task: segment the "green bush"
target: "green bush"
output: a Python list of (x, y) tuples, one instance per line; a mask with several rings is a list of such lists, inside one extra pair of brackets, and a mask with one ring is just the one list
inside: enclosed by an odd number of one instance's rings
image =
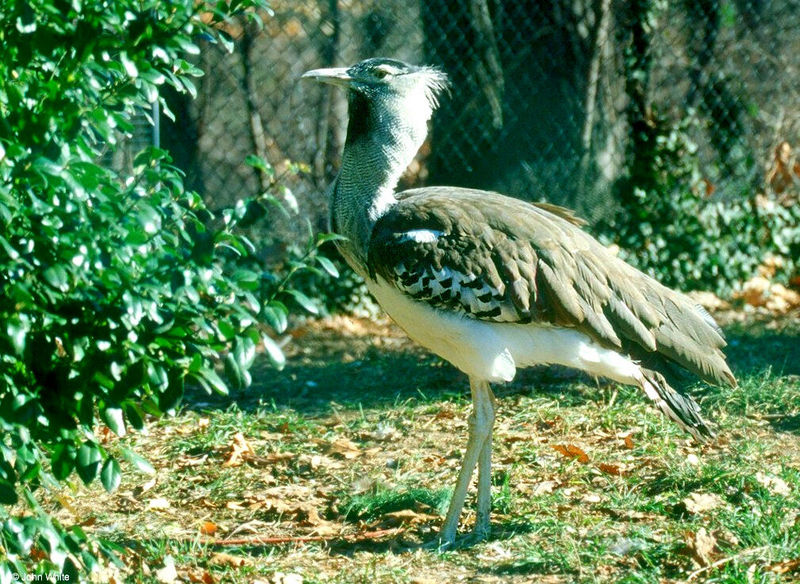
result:
[(778, 276), (784, 279), (795, 274), (800, 267), (800, 210), (796, 206), (788, 208), (777, 205), (756, 205), (754, 193), (748, 193), (736, 200), (719, 200), (704, 197), (697, 192), (703, 185), (697, 163), (696, 150), (689, 137), (691, 112), (685, 122), (673, 125), (654, 115), (647, 127), (650, 134), (647, 140), (639, 140), (639, 148), (649, 149), (631, 157), (636, 166), (616, 185), (622, 206), (613, 221), (600, 227), (603, 241), (618, 244), (622, 257), (668, 286), (684, 290), (708, 290), (728, 297), (741, 283), (755, 275), (766, 257), (773, 256), (782, 259), (782, 271)]
[[(100, 421), (121, 437), (131, 428), (142, 429), (147, 416), (173, 411), (181, 401), (185, 383), (199, 384), (211, 393), (248, 385), (257, 346), (262, 344), (278, 366), (284, 358), (269, 333), (286, 329), (289, 298), (314, 311), (314, 303), (290, 287), (290, 277), (316, 260), (315, 249), (326, 239), (310, 240), (308, 249), (282, 275), (264, 271), (252, 256), (253, 246), (236, 226), (252, 220), (252, 208), (275, 199), (269, 192), (213, 218), (198, 195), (184, 190), (182, 175), (164, 151), (150, 147), (136, 156), (131, 174), (118, 173), (98, 163), (132, 128), (132, 117), (147, 112), (164, 84), (193, 94), (192, 77), (200, 72), (185, 59), (198, 51), (194, 38), (228, 40), (216, 26), (230, 13), (260, 2), (222, 2), (209, 6), (189, 0), (165, 3), (154, 0), (72, 3), (55, 0), (9, 0), (0, 14), (0, 40), (4, 52), (0, 67), (0, 430), (0, 581), (10, 581), (13, 573), (60, 571), (74, 581), (95, 567), (105, 544), (91, 541), (79, 526), (63, 526), (46, 514), (36, 501), (40, 490), (77, 475), (86, 484), (98, 478), (109, 492), (119, 485), (123, 460), (146, 471), (149, 463), (135, 453), (121, 449), (109, 452), (95, 434)], [(224, 354), (225, 382), (214, 366)]]

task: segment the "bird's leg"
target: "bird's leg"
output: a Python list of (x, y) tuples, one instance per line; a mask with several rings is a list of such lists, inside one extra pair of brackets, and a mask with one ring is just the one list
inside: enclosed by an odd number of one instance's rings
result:
[(484, 482), (486, 482), (485, 494), (481, 495), (481, 489), (479, 484), (479, 497), (487, 499), (483, 504), (486, 508), (486, 521), (488, 525), (488, 515), (490, 504), (490, 480), (488, 475), (491, 453), (491, 443), (486, 447), (487, 440), (491, 435), (494, 418), (494, 409), (493, 398), (488, 382), (470, 377), (470, 382), (473, 404), (473, 410), (469, 418), (469, 437), (466, 450), (453, 494), (445, 520), (442, 526), (438, 540), (440, 546), (448, 546), (454, 544), (459, 520), (472, 474), (482, 452), (486, 449), (486, 453), (483, 457), (482, 468), (486, 467)]
[(474, 540), (479, 541), (485, 539), (489, 536), (490, 530), (491, 494), (491, 479), (492, 435), (493, 422), (495, 418), (496, 406), (495, 398), (487, 382), (486, 390), (490, 407), (489, 426), (489, 432), (481, 449), (478, 460), (478, 477), (477, 510), (476, 522), (473, 530)]

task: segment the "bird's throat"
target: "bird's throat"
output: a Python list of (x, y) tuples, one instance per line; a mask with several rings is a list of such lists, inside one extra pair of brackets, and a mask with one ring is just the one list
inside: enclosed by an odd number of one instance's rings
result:
[[(396, 201), (394, 194), (400, 177), (411, 162), (426, 136), (428, 116), (404, 116), (404, 112), (383, 106), (380, 102), (370, 101), (358, 94), (350, 96), (350, 122), (340, 170), (330, 192), (331, 229), (348, 239), (340, 244), (340, 249), (350, 265), (364, 276), (370, 234), (375, 223)], [(408, 119), (417, 120), (416, 124), (409, 124)]]

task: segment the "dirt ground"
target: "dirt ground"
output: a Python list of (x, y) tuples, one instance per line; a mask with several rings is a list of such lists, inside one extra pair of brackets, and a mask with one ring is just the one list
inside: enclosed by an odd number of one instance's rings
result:
[[(554, 366), (521, 371), (513, 383), (495, 388), (500, 404), (495, 431), (493, 537), (478, 546), (440, 553), (419, 546), (436, 535), (466, 440), (469, 392), (466, 377), (412, 343), (389, 321), (337, 317), (304, 324), (286, 338), (287, 367), (278, 373), (260, 358), (251, 388), (226, 397), (190, 392), (177, 416), (152, 422), (147, 431), (120, 439), (107, 432), (106, 445), (112, 453), (119, 443), (146, 455), (157, 471), (152, 476), (127, 472), (119, 491), (107, 495), (98, 485), (62, 492), (52, 503), (65, 524), (75, 522), (120, 544), (124, 566), (101, 573), (99, 582), (240, 582), (282, 584), (325, 582), (399, 582), (415, 584), (446, 582), (662, 582), (703, 581), (724, 569), (731, 573), (726, 582), (775, 581), (798, 547), (776, 543), (782, 534), (800, 537), (800, 460), (793, 453), (800, 452), (800, 411), (773, 411), (770, 398), (745, 397), (756, 406), (741, 406), (738, 393), (700, 395), (701, 402), (720, 427), (720, 439), (698, 447), (648, 405), (635, 391)], [(797, 319), (757, 319), (722, 315), (732, 329), (730, 355), (740, 374), (772, 370), (770, 381), (796, 395), (800, 386), (800, 355)], [(744, 513), (782, 514), (770, 539), (739, 526)], [(474, 522), (472, 492), (462, 519), (462, 531)], [(760, 579), (740, 579), (734, 570), (756, 570)], [(759, 389), (751, 378), (748, 391)]]

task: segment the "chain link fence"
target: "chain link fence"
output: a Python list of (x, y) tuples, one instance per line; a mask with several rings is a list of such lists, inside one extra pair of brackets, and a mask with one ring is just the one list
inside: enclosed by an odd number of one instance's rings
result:
[[(161, 140), (187, 174), (188, 183), (216, 207), (227, 207), (265, 187), (257, 170), (243, 163), (248, 154), (261, 155), (283, 176), (290, 161), (308, 164), (309, 172), (285, 179), (298, 201), (301, 214), (322, 230), (326, 225), (325, 188), (335, 175), (346, 131), (346, 99), (343, 92), (299, 79), (303, 72), (316, 67), (348, 65), (374, 55), (440, 66), (450, 75), (454, 87), (434, 117), (431, 137), (404, 179), (404, 185), (451, 184), (492, 189), (530, 200), (544, 200), (569, 206), (591, 220), (606, 218), (616, 207), (615, 183), (627, 173), (642, 143), (636, 136), (648, 127), (681, 128), (685, 153), (696, 161), (694, 186), (701, 196), (735, 198), (768, 191), (778, 196), (797, 193), (800, 174), (794, 148), (800, 141), (800, 0), (769, 2), (762, 0), (568, 0), (433, 0), (416, 3), (394, 0), (274, 0), (261, 28), (243, 19), (230, 25), (233, 52), (219, 45), (204, 46), (198, 64), (204, 71), (195, 101), (175, 94), (166, 98), (178, 121), (162, 125)], [(292, 232), (295, 224), (280, 228)]]

